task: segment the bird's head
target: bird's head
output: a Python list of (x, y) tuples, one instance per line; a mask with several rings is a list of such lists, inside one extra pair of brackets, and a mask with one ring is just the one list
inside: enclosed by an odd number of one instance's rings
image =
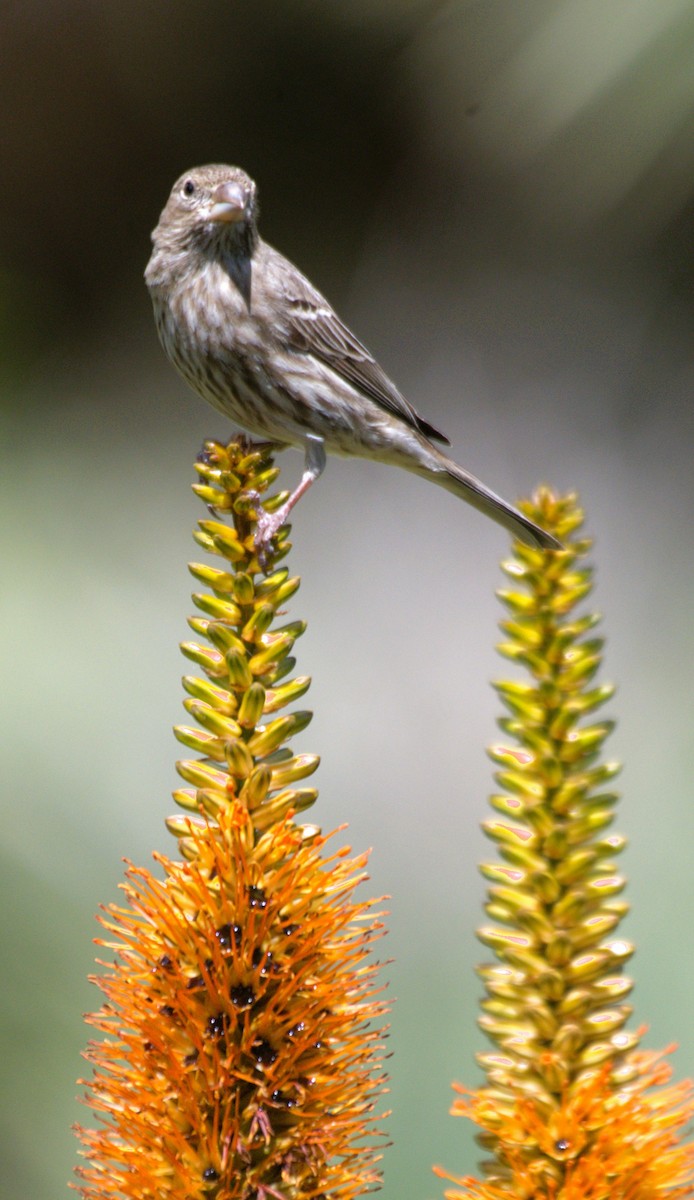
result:
[(252, 247), (256, 237), (257, 207), (257, 192), (255, 182), (239, 167), (214, 164), (195, 168), (180, 176), (174, 185), (152, 236), (155, 246), (159, 238), (168, 242), (187, 243), (191, 241), (207, 244), (237, 242)]

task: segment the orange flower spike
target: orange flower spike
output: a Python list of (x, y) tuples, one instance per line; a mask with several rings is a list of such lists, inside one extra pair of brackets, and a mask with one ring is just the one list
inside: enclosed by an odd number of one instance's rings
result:
[[(196, 489), (203, 500), (232, 517), (233, 527), (216, 520), (201, 521), (197, 541), (228, 561), (225, 570), (194, 564), (192, 573), (211, 589), (194, 600), (205, 616), (191, 619), (191, 627), (209, 644), (187, 643), (183, 650), (207, 678), (186, 677), (187, 710), (201, 728), (179, 727), (177, 737), (201, 757), (179, 763), (179, 772), (190, 787), (174, 793), (185, 813), (166, 822), (179, 841), (183, 862), (155, 855), (164, 879), (130, 866), (124, 886), (126, 905), (108, 907), (102, 919), (115, 959), (95, 981), (107, 997), (103, 1008), (89, 1020), (106, 1036), (86, 1053), (95, 1068), (86, 1099), (103, 1123), (97, 1130), (79, 1130), (87, 1163), (80, 1171), (84, 1200), (193, 1200), (290, 1200), (324, 1196), (350, 1200), (379, 1182), (375, 1102), (384, 1089), (378, 1023), (385, 1011), (370, 949), (382, 930), (370, 902), (355, 902), (354, 890), (365, 877), (366, 855), (351, 860), (346, 849), (324, 856), (325, 839), (316, 826), (296, 824), (294, 814), (314, 803), (315, 789), (293, 787), (317, 767), (316, 755), (294, 755), (284, 742), (308, 723), (309, 713), (276, 714), (308, 689), (307, 678), (288, 679), (294, 664), (288, 653), (304, 626), (299, 621), (273, 628), (281, 607), (299, 585), (273, 562), (287, 552), (286, 529), (280, 531), (263, 575), (255, 552), (254, 529), (257, 498), (277, 476), (267, 452), (209, 443), (198, 469), (204, 481)], [(264, 501), (269, 510), (282, 501), (282, 495)]]
[(486, 911), (493, 922), (479, 932), (480, 939), (496, 953), (497, 961), (479, 969), (486, 991), (480, 1025), (496, 1047), (480, 1057), (488, 1085), (455, 1101), (452, 1111), (478, 1125), (478, 1140), (488, 1153), (482, 1181), (440, 1174), (457, 1185), (446, 1196), (499, 1200), (657, 1200), (694, 1195), (694, 1145), (678, 1140), (694, 1113), (692, 1084), (669, 1085), (670, 1069), (659, 1054), (636, 1049), (642, 1032), (625, 1029), (632, 1010), (625, 1001), (633, 984), (621, 971), (633, 948), (614, 935), (627, 906), (620, 894), (625, 884), (611, 860), (624, 847), (624, 839), (609, 831), (617, 798), (608, 786), (618, 767), (598, 757), (613, 722), (587, 720), (612, 695), (612, 687), (592, 682), (601, 660), (602, 641), (593, 634), (598, 617), (573, 612), (590, 591), (590, 570), (583, 561), (591, 543), (574, 537), (583, 519), (574, 497), (558, 498), (544, 489), (524, 508), (530, 517), (559, 538), (566, 550), (554, 554), (518, 545), (504, 569), (513, 583), (499, 594), (511, 615), (503, 623), (502, 654), (525, 669), (526, 677), (495, 685), (509, 713), (499, 725), (517, 744), (491, 749), (501, 791), (490, 799), (496, 815), (483, 826), (502, 858), (481, 868), (489, 884)]

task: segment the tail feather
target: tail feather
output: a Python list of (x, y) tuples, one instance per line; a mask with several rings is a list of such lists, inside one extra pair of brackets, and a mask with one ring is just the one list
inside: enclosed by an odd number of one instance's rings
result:
[(423, 472), (432, 480), (467, 502), (504, 527), (515, 537), (536, 548), (558, 550), (562, 549), (561, 543), (554, 537), (528, 518), (515, 507), (496, 494), (478, 479), (441, 454), (440, 459), (441, 467), (427, 470)]

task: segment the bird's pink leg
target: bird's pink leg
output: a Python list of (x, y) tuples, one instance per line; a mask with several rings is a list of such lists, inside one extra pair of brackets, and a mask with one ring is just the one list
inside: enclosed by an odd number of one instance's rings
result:
[(268, 513), (260, 506), (258, 512), (255, 540), (256, 548), (262, 556), (272, 538), (284, 523), (295, 505), (322, 473), (326, 464), (326, 454), (322, 438), (310, 434), (306, 435), (304, 469), (300, 482), (282, 506), (272, 513)]

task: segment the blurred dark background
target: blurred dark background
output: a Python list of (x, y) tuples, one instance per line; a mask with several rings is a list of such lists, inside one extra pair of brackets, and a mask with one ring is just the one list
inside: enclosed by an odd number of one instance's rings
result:
[[(650, 1023), (649, 1045), (679, 1041), (677, 1073), (694, 1072), (692, 905), (692, 451), (694, 183), (694, 11), (688, 0), (524, 0), (452, 1), (167, 0), (6, 0), (0, 6), (2, 219), (0, 223), (0, 438), (2, 494), (3, 825), (2, 1174), (6, 1195), (46, 1200), (62, 1193), (77, 1153), (69, 1130), (86, 1032), (80, 1014), (99, 1002), (86, 977), (94, 956), (94, 910), (116, 897), (123, 855), (146, 864), (153, 849), (175, 850), (163, 829), (177, 748), (169, 729), (181, 717), (179, 641), (186, 635), (192, 526), (201, 512), (188, 487), (201, 439), (231, 432), (175, 376), (158, 347), (142, 278), (151, 230), (176, 175), (205, 160), (239, 162), (259, 181), (263, 231), (325, 291), (425, 416), (449, 435), (457, 458), (511, 499), (543, 482), (580, 492), (596, 542), (596, 605), (606, 614), (607, 676), (619, 682), (612, 753), (627, 763), (618, 826), (632, 841), (624, 861), (634, 910), (624, 929), (636, 942), (636, 1021)], [(390, 990), (397, 999), (391, 1036), (394, 1149), (387, 1152), (385, 1194), (440, 1195), (430, 1163), (472, 1171), (477, 1157), (464, 1124), (447, 1116), (450, 1080), (476, 1081), (477, 927), (483, 891), (475, 863), (489, 851), (479, 830), (492, 778), (483, 747), (494, 738), (498, 707), (488, 682), (507, 670), (494, 654), (504, 533), (448, 495), (408, 475), (366, 463), (335, 460), (295, 516), (293, 566), (304, 578), (291, 612), (310, 621), (299, 651), (300, 670), (312, 673), (315, 720), (300, 744), (323, 754), (315, 818), (328, 829), (348, 820), (355, 850), (373, 845), (371, 891), (392, 894)], [(287, 479), (296, 479), (301, 459), (285, 455)]]

